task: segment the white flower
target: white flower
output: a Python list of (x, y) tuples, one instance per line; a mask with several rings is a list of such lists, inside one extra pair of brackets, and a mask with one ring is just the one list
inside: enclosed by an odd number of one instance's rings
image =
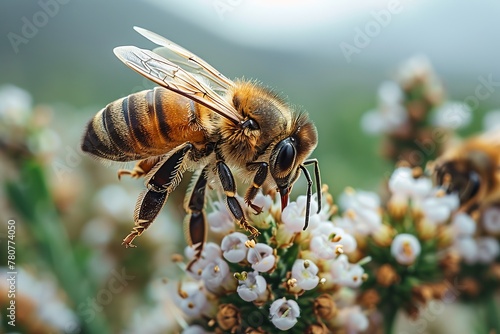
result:
[(123, 186), (115, 184), (110, 184), (101, 189), (97, 194), (95, 201), (97, 207), (98, 207), (113, 218), (119, 221), (129, 223), (130, 217), (131, 217), (135, 206), (136, 198), (131, 196), (131, 192), (127, 191)]
[(247, 207), (251, 219), (257, 226), (261, 226), (262, 223), (266, 223), (264, 226), (267, 226), (266, 219), (270, 217), (269, 213), (271, 213), (274, 202), (273, 198), (269, 195), (263, 195), (260, 191), (255, 197), (251, 203), (256, 206), (261, 208), (261, 212), (256, 213), (254, 209), (250, 207)]
[(49, 154), (57, 151), (57, 150), (61, 145), (62, 140), (58, 133), (51, 129), (47, 128), (42, 128), (35, 133), (28, 137), (28, 146), (31, 152), (33, 152), (36, 154)]
[(344, 219), (348, 221), (343, 222), (342, 227), (346, 226), (350, 226), (355, 233), (362, 235), (368, 235), (378, 230), (382, 222), (382, 218), (379, 210), (380, 206), (380, 198), (376, 193), (364, 191), (355, 191), (350, 189), (343, 192), (339, 200), (340, 207), (345, 211)]
[(393, 81), (385, 81), (379, 86), (378, 93), (378, 105), (377, 109), (369, 111), (363, 115), (361, 122), (361, 126), (364, 131), (369, 134), (388, 133), (402, 126), (407, 121), (408, 115), (402, 103), (404, 97), (401, 89), (398, 84)]
[(276, 233), (276, 240), (279, 247), (290, 244), (298, 233), (302, 233), (306, 237), (320, 224), (322, 217), (329, 215), (324, 211), (329, 209), (327, 205), (323, 206), (321, 212), (317, 214), (318, 204), (314, 195), (312, 199), (311, 198), (309, 221), (307, 229), (304, 230), (305, 224), (306, 205), (307, 203), (306, 196), (299, 196), (296, 202), (292, 202), (281, 212), (281, 220), (284, 224), (279, 224)]
[(388, 183), (390, 191), (395, 195), (398, 195), (407, 198), (411, 198), (414, 202), (416, 198), (417, 199), (423, 198), (429, 194), (432, 188), (432, 182), (429, 178), (422, 177), (414, 179), (412, 169), (408, 167), (400, 167), (395, 169)]
[(350, 307), (345, 307), (339, 310), (338, 316), (347, 333), (349, 334), (353, 334), (367, 330), (369, 323), (368, 319), (359, 306), (352, 306)]
[(283, 211), (281, 217), (282, 221), (286, 227), (286, 230), (292, 233), (298, 233), (302, 231), (304, 227), (305, 219), (305, 212), (302, 207), (301, 207), (295, 202), (290, 202), (287, 206)]
[(500, 246), (498, 240), (492, 237), (485, 237), (477, 239), (478, 248), (477, 259), (479, 263), (488, 264), (493, 262), (500, 253)]
[(221, 258), (215, 258), (209, 263), (205, 266), (202, 272), (201, 277), (208, 291), (216, 293), (229, 289), (234, 280), (230, 274), (230, 270), (228, 264)]
[(418, 240), (414, 235), (408, 234), (403, 233), (396, 236), (393, 241), (391, 245), (391, 255), (395, 258), (397, 262), (403, 265), (410, 265), (415, 262), (416, 258), (420, 255), (421, 250), (421, 246)]
[(422, 205), (422, 210), (426, 218), (431, 222), (437, 224), (441, 224), (445, 222), (449, 219), (452, 212), (456, 210), (459, 206), (459, 198), (456, 193), (448, 194), (441, 197), (441, 190), (437, 189), (434, 194), (434, 196), (429, 197), (423, 200)]
[(458, 238), (454, 243), (454, 247), (458, 252), (463, 259), (466, 264), (472, 264), (477, 262), (478, 254), (478, 247), (477, 242), (472, 238), (470, 237)]
[(377, 95), (380, 103), (384, 105), (394, 105), (401, 104), (404, 98), (404, 94), (400, 86), (396, 82), (387, 80), (388, 81), (384, 81), (379, 85)]
[(175, 294), (174, 297), (176, 303), (183, 312), (189, 317), (198, 317), (202, 315), (206, 310), (208, 306), (206, 296), (201, 287), (198, 283), (192, 282), (183, 282), (181, 289), (183, 296), (178, 295), (180, 294)]
[(213, 204), (214, 210), (207, 215), (207, 221), (210, 228), (212, 232), (219, 234), (224, 235), (233, 231), (235, 227), (234, 224), (234, 218), (228, 210), (226, 206), (220, 202), (216, 202)]
[(272, 323), (279, 329), (283, 331), (288, 330), (294, 326), (297, 322), (297, 319), (300, 315), (300, 310), (298, 305), (295, 301), (291, 300), (287, 300), (283, 297), (284, 298), (276, 300), (271, 304), (269, 312)]
[(464, 213), (458, 213), (454, 215), (452, 222), (452, 227), (454, 231), (456, 236), (461, 237), (467, 236), (471, 236), (475, 233), (476, 227), (476, 223), (468, 214)]
[(232, 263), (237, 263), (244, 260), (246, 258), (248, 249), (244, 243), (248, 241), (248, 237), (242, 233), (238, 232), (234, 232), (225, 236), (222, 240), (221, 245), (221, 249), (223, 252), (223, 257), (228, 261)]
[(466, 103), (460, 102), (446, 102), (441, 106), (434, 111), (432, 123), (438, 127), (453, 129), (457, 129), (462, 128), (466, 126), (470, 123), (472, 116), (472, 112), (470, 108)]
[(500, 208), (495, 206), (493, 206), (486, 209), (483, 214), (482, 219), (483, 226), (487, 233), (495, 234), (495, 235), (500, 233)]
[(407, 86), (411, 84), (416, 80), (421, 80), (426, 81), (434, 76), (434, 71), (432, 66), (428, 58), (424, 55), (416, 55), (406, 60), (406, 61), (401, 64), (397, 72), (397, 79), (403, 86)]
[[(29, 272), (18, 266), (16, 278), (17, 289), (22, 296), (33, 306), (33, 312), (39, 317), (42, 322), (50, 325), (63, 332), (70, 328), (75, 329), (79, 328), (79, 321), (76, 315), (65, 303), (61, 298), (63, 296), (58, 289), (56, 282), (47, 278), (40, 278), (33, 275)], [(0, 276), (4, 278), (0, 281), (0, 290), (4, 291), (8, 291), (8, 282), (4, 279), (8, 276), (5, 267), (0, 269)]]
[[(301, 208), (303, 213), (301, 213), (305, 216), (306, 207), (307, 203), (307, 196), (303, 195), (299, 196), (298, 196), (296, 201), (295, 201), (299, 207), (300, 208)], [(310, 211), (311, 215), (317, 212), (318, 208), (318, 204), (316, 199), (315, 196), (312, 196), (310, 203)]]
[(330, 273), (332, 277), (334, 283), (351, 288), (355, 288), (359, 287), (362, 283), (362, 277), (364, 273), (364, 269), (358, 264), (350, 264), (348, 258), (344, 253), (336, 259), (331, 262)]
[(207, 333), (204, 328), (198, 325), (193, 325), (184, 329), (181, 333), (184, 334), (205, 334)]
[(297, 280), (296, 285), (301, 289), (305, 290), (309, 290), (313, 289), (317, 286), (319, 282), (319, 278), (317, 275), (319, 270), (315, 263), (309, 260), (297, 259), (292, 267), (291, 273), (293, 278)]
[[(137, 333), (160, 334), (168, 332), (173, 328), (177, 327), (176, 316), (181, 316), (181, 312), (173, 307), (172, 306), (173, 302), (165, 302), (164, 304), (160, 304), (150, 307), (144, 307), (139, 308), (138, 312), (134, 312), (130, 320), (130, 324), (127, 329), (122, 333)], [(188, 332), (186, 333), (196, 334), (200, 332)], [(68, 331), (70, 333), (74, 332)]]
[(18, 126), (26, 124), (31, 114), (32, 104), (32, 99), (29, 93), (22, 89), (12, 85), (4, 85), (0, 87), (0, 121), (7, 125), (12, 124)]
[[(201, 274), (204, 268), (216, 258), (221, 258), (222, 254), (221, 250), (218, 245), (212, 242), (207, 242), (204, 246), (201, 256), (192, 266), (191, 270), (187, 272), (194, 278), (197, 279), (201, 279)], [(195, 252), (192, 246), (185, 247), (185, 255), (188, 260), (192, 260), (194, 258)]]
[(267, 272), (271, 270), (274, 266), (276, 258), (273, 253), (273, 249), (266, 244), (261, 243), (257, 243), (254, 247), (249, 249), (247, 256), (247, 259), (252, 266), (253, 269), (259, 272)]
[(377, 109), (368, 111), (362, 116), (361, 121), (361, 126), (364, 132), (370, 134), (374, 134), (387, 133), (392, 131), (402, 126), (407, 120), (408, 116), (405, 108), (402, 105), (396, 104), (394, 105), (382, 105)]
[[(299, 196), (295, 202), (290, 202), (287, 206), (283, 211), (281, 215), (281, 219), (285, 226), (287, 231), (293, 233), (297, 233), (302, 232), (305, 225), (305, 217), (307, 201), (307, 196)], [(310, 211), (309, 224), (308, 229), (313, 229), (319, 223), (320, 219), (319, 215), (317, 213), (318, 205), (317, 200), (311, 199), (310, 207)]]
[(243, 281), (238, 281), (237, 292), (241, 299), (247, 302), (251, 302), (255, 300), (260, 296), (266, 291), (267, 285), (266, 280), (256, 272), (247, 273), (247, 278)]
[(81, 238), (86, 244), (97, 247), (102, 246), (106, 246), (109, 242), (113, 240), (114, 234), (117, 226), (108, 219), (100, 217), (96, 217), (87, 222), (83, 227), (81, 234)]
[(312, 233), (312, 237), (310, 243), (310, 250), (322, 259), (334, 259), (338, 254), (339, 245), (345, 253), (349, 253), (355, 251), (357, 246), (356, 240), (350, 235), (345, 232), (342, 228), (334, 226), (333, 224), (324, 222), (320, 224)]

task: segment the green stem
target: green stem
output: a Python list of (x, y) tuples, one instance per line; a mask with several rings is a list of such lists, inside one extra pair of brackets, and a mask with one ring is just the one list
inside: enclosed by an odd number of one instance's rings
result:
[[(10, 200), (16, 209), (31, 226), (33, 238), (36, 244), (36, 248), (41, 250), (42, 257), (56, 275), (59, 281), (71, 300), (74, 308), (78, 311), (89, 311), (88, 299), (96, 295), (95, 291), (91, 288), (89, 280), (82, 274), (84, 270), (77, 263), (66, 230), (61, 222), (46, 183), (42, 167), (35, 162), (27, 162), (22, 166), (21, 175), (22, 185), (11, 182), (6, 183), (6, 190)], [(96, 312), (92, 319), (80, 319), (84, 333), (110, 333), (109, 327), (102, 313)]]
[(488, 332), (500, 333), (500, 311), (497, 306), (495, 300), (495, 294), (491, 294), (487, 297), (486, 308), (486, 321), (488, 328)]
[(383, 312), (384, 318), (384, 333), (387, 334), (392, 334), (393, 332), (393, 327), (397, 312), (397, 308), (389, 307)]

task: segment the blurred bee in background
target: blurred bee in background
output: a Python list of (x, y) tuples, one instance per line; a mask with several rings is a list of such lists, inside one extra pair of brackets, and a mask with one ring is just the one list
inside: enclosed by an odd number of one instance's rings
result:
[(493, 133), (488, 133), (469, 139), (458, 145), (447, 150), (441, 157), (437, 159), (433, 166), (435, 179), (438, 185), (443, 186), (450, 193), (456, 192), (460, 200), (460, 210), (470, 214), (477, 210), (493, 195), (500, 190), (499, 186), (500, 182), (500, 135)]
[[(321, 184), (317, 159), (306, 160), (317, 145), (317, 130), (306, 114), (292, 110), (286, 103), (275, 94), (253, 82), (247, 81), (231, 81), (203, 60), (176, 44), (152, 32), (136, 27), (136, 31), (161, 47), (151, 51), (131, 46), (116, 47), (114, 51), (118, 58), (131, 68), (160, 86), (124, 97), (107, 105), (89, 122), (82, 143), (82, 150), (100, 158), (116, 161), (128, 161), (139, 160), (132, 170), (119, 170), (118, 176), (145, 177), (146, 190), (139, 195), (134, 214), (135, 226), (122, 242), (126, 247), (133, 247), (132, 241), (147, 229), (157, 216), (171, 192), (175, 190), (186, 170), (195, 171), (192, 183), (185, 199), (185, 208), (188, 214), (185, 221), (185, 234), (187, 241), (195, 250), (195, 256), (188, 268), (201, 256), (207, 233), (206, 220), (204, 209), (206, 188), (218, 189), (224, 192), (228, 209), (242, 228), (249, 232), (249, 239), (255, 239), (260, 232), (248, 222), (236, 194), (236, 185), (232, 171), (236, 170), (243, 180), (251, 184), (244, 197), (245, 203), (257, 213), (262, 209), (252, 203), (260, 188), (266, 192), (275, 189), (280, 193), (282, 210), (286, 207), (292, 186), (302, 171), (307, 179), (307, 202), (304, 229), (308, 226), (313, 181), (305, 166), (314, 164), (316, 191)], [(319, 206), (318, 213), (321, 208), (321, 194), (317, 190)]]

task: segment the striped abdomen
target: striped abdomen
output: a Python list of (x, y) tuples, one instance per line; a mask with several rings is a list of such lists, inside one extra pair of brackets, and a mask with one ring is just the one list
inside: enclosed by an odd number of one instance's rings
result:
[(142, 91), (110, 103), (95, 116), (88, 124), (82, 143), (82, 150), (99, 157), (116, 161), (127, 161), (143, 159), (152, 156), (165, 154), (177, 146), (188, 141), (201, 144), (206, 142), (207, 134), (200, 125), (203, 117), (209, 117), (206, 108), (189, 99), (161, 87), (150, 90)]

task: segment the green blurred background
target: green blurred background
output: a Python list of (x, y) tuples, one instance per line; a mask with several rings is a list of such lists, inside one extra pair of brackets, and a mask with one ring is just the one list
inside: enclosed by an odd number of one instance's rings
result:
[[(318, 127), (320, 137), (318, 149), (313, 156), (320, 158), (324, 179), (335, 190), (349, 186), (370, 188), (389, 167), (376, 158), (378, 141), (360, 132), (359, 115), (376, 104), (376, 88), (381, 81), (387, 78), (400, 62), (415, 54), (427, 55), (444, 81), (450, 97), (459, 100), (474, 93), (478, 75), (499, 74), (500, 47), (496, 34), (500, 24), (497, 19), (500, 5), (493, 1), (482, 1), (472, 4), (465, 1), (444, 1), (437, 4), (430, 1), (394, 1), (398, 10), (370, 41), (368, 45), (352, 55), (349, 63), (343, 55), (340, 45), (343, 41), (355, 46), (356, 29), (365, 30), (375, 18), (374, 13), (386, 10), (392, 1), (366, 1), (353, 4), (348, 1), (316, 2), (307, 5), (299, 1), (194, 1), (93, 1), (65, 0), (53, 17), (26, 43), (19, 44), (17, 54), (7, 36), (9, 31), (22, 36), (23, 16), (32, 21), (32, 16), (42, 9), (38, 1), (3, 1), (0, 5), (2, 38), (0, 44), (0, 83), (12, 83), (29, 91), (37, 103), (65, 103), (77, 108), (88, 107), (87, 118), (110, 101), (151, 86), (147, 81), (121, 64), (111, 51), (116, 46), (129, 44), (152, 49), (152, 44), (133, 31), (133, 25), (141, 26), (165, 36), (199, 55), (230, 78), (241, 77), (257, 79), (286, 96), (290, 102), (307, 110)], [(487, 100), (481, 102), (480, 110), (497, 106), (500, 95), (496, 92)]]
[[(319, 131), (319, 146), (312, 156), (319, 159), (323, 178), (335, 195), (347, 186), (375, 190), (382, 179), (391, 173), (393, 167), (379, 156), (380, 139), (363, 133), (359, 124), (362, 114), (377, 105), (376, 93), (379, 83), (390, 78), (398, 64), (416, 54), (425, 54), (443, 80), (449, 99), (461, 101), (474, 94), (479, 83), (478, 78), (491, 76), (500, 82), (500, 43), (498, 39), (500, 4), (494, 1), (439, 1), (359, 1), (280, 1), (216, 0), (204, 1), (60, 0), (23, 1), (7, 0), (0, 2), (0, 84), (13, 84), (30, 92), (35, 105), (50, 105), (53, 109), (51, 127), (59, 134), (60, 142), (54, 161), (67, 162), (68, 150), (78, 152), (85, 124), (96, 112), (110, 102), (134, 92), (153, 87), (151, 83), (122, 64), (113, 54), (113, 48), (122, 45), (134, 45), (144, 48), (154, 48), (152, 44), (134, 31), (132, 26), (140, 26), (163, 35), (197, 54), (230, 78), (256, 79), (285, 96), (289, 102), (308, 111)], [(83, 210), (96, 201), (96, 190), (89, 184), (70, 184), (85, 200), (60, 218), (71, 240), (79, 235), (83, 218), (73, 211)], [(115, 168), (109, 168), (82, 155), (82, 162), (72, 172), (89, 174), (92, 182), (111, 183), (116, 181)], [(355, 46), (360, 31), (366, 31), (388, 8), (397, 8), (364, 45), (347, 59), (341, 47), (345, 43)], [(482, 116), (486, 111), (500, 107), (500, 94), (496, 85), (489, 99), (481, 100), (474, 112), (474, 120), (464, 133), (472, 133), (482, 130)], [(49, 4), (58, 4), (31, 36), (22, 35), (26, 22), (44, 18), (37, 14)], [(127, 254), (118, 263), (134, 262), (133, 273), (140, 272), (144, 260)], [(143, 189), (141, 182), (126, 180), (125, 185), (133, 198)], [(53, 164), (46, 170), (48, 179), (61, 181)], [(183, 214), (178, 205), (170, 214), (181, 220)], [(296, 193), (303, 192), (305, 183), (302, 179), (295, 188)], [(29, 264), (35, 254), (25, 253), (22, 261)], [(121, 253), (119, 236), (112, 242)], [(183, 194), (180, 190), (173, 202), (178, 204)], [(146, 284), (135, 280), (134, 285)], [(140, 256), (148, 256), (145, 249)], [(64, 177), (61, 182), (72, 182)], [(175, 246), (184, 244), (181, 239)]]

